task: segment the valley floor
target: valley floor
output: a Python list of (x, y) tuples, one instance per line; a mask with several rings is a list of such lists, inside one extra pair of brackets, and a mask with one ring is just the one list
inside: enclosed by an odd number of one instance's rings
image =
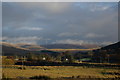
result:
[(51, 78), (59, 78), (64, 77), (69, 78), (67, 77), (72, 77), (76, 78), (74, 77), (87, 78), (91, 77), (96, 78), (111, 78), (120, 77), (120, 72), (119, 74), (120, 70), (119, 69), (115, 69), (103, 68), (91, 68), (79, 66), (24, 66), (24, 68), (23, 70), (21, 65), (12, 65), (10, 66), (4, 66), (4, 68), (2, 70), (3, 75), (8, 78), (12, 78), (23, 77), (29, 78), (29, 77), (42, 75), (43, 76), (47, 76)]

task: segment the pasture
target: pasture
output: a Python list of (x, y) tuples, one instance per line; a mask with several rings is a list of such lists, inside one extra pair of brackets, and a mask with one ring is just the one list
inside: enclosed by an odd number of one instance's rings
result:
[[(68, 77), (73, 77), (88, 78), (90, 77), (95, 78), (112, 78), (119, 77), (120, 75), (120, 74), (112, 74), (114, 73), (119, 73), (120, 71), (119, 69), (115, 69), (103, 68), (91, 68), (79, 66), (24, 66), (24, 69), (21, 69), (22, 66), (20, 65), (8, 65), (10, 66), (6, 65), (8, 66), (3, 66), (2, 72), (4, 75), (5, 76), (8, 78), (12, 78), (23, 77), (29, 78), (29, 77), (42, 75), (43, 76), (47, 76), (51, 78), (55, 78)], [(109, 74), (110, 72), (111, 74)]]

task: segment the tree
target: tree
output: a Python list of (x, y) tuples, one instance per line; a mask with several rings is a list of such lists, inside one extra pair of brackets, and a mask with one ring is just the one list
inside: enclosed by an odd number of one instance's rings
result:
[(52, 61), (54, 59), (48, 54), (40, 54), (38, 57), (38, 61)]
[(74, 59), (79, 60), (82, 58), (82, 54), (80, 53), (75, 53), (74, 55)]
[(27, 56), (27, 60), (30, 61), (34, 61), (38, 59), (37, 56), (32, 53), (28, 53)]
[(74, 62), (74, 58), (72, 54), (68, 51), (64, 52), (63, 52), (61, 59), (62, 58), (61, 60), (64, 62), (68, 62), (70, 63)]
[(57, 61), (61, 62), (61, 55), (60, 54), (56, 56), (55, 59)]

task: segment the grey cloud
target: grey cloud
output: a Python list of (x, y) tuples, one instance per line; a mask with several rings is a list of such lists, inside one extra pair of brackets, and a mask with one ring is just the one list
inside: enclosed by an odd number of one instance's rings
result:
[(52, 3), (48, 2), (41, 2), (37, 3), (35, 2), (31, 3), (27, 2), (29, 3), (21, 3), (17, 5), (19, 5), (25, 7), (23, 8), (31, 9), (35, 9), (35, 8), (39, 10), (39, 9), (43, 9), (43, 12), (45, 10), (50, 13), (52, 14), (55, 13), (59, 13), (64, 12), (67, 8), (68, 10), (68, 7), (72, 4), (70, 3), (65, 3), (63, 2), (62, 4), (58, 2), (52, 2), (54, 3), (50, 2)]
[[(28, 3), (24, 2), (22, 3), (3, 3), (3, 36), (10, 37), (18, 37), (22, 36), (23, 37), (30, 36), (34, 36), (48, 38), (53, 39), (49, 42), (54, 42), (57, 40), (64, 40), (68, 39), (75, 40), (83, 40), (87, 41), (91, 40), (93, 42), (108, 42), (106, 41), (114, 42), (118, 40), (117, 38), (118, 36), (118, 24), (117, 20), (118, 15), (117, 12), (116, 3), (71, 3), (46, 3)], [(94, 11), (91, 11), (91, 9), (94, 9)]]
[(3, 37), (2, 41), (3, 40), (11, 43), (26, 43), (33, 44), (37, 44), (37, 41), (41, 40), (43, 38), (40, 38), (36, 36), (29, 36), (27, 37)]
[(64, 44), (76, 44), (80, 45), (86, 42), (82, 40), (74, 40), (70, 39), (66, 39), (64, 40), (57, 40), (54, 42), (52, 43), (54, 44), (56, 43), (59, 44), (57, 43), (61, 44), (59, 43)]
[(26, 30), (31, 30), (38, 31), (43, 30), (43, 28), (37, 27), (21, 27), (17, 29)]
[(58, 34), (59, 37), (69, 37), (72, 36), (70, 37), (81, 35), (77, 33), (73, 33), (65, 32), (63, 33)]
[(101, 42), (96, 42), (84, 40), (80, 40), (70, 39), (67, 39), (63, 40), (58, 40), (52, 43), (54, 44), (58, 43), (56, 44), (75, 44), (79, 45), (92, 44), (99, 45), (99, 44), (103, 45), (107, 45), (112, 44), (114, 43), (110, 41), (106, 41), (99, 43)]
[(92, 33), (89, 33), (85, 35), (85, 38), (104, 38), (105, 36), (106, 35)]
[(9, 27), (7, 26), (12, 27), (20, 27), (21, 25), (25, 25), (23, 24), (31, 18), (31, 12), (28, 12), (30, 11), (23, 8), (21, 8), (17, 5), (14, 5), (17, 3), (3, 3), (2, 7), (2, 11), (3, 15), (2, 13), (3, 18), (2, 16), (3, 26), (6, 27), (6, 26)]

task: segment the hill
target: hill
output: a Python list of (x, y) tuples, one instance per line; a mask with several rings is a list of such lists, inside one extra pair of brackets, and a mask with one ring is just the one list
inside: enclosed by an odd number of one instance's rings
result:
[(44, 47), (48, 49), (88, 49), (85, 47), (80, 45), (68, 44), (51, 44), (47, 45), (41, 45)]
[(113, 44), (100, 48), (102, 49), (100, 49), (94, 50), (93, 59), (95, 62), (105, 62), (116, 63), (120, 63), (120, 42), (118, 42)]
[[(11, 56), (11, 55), (26, 55), (27, 53), (33, 53), (33, 54), (43, 54), (43, 53), (46, 53), (46, 54), (58, 53), (54, 51), (50, 51), (45, 49), (43, 50), (43, 49), (41, 49), (41, 47), (39, 47), (40, 48), (40, 50), (32, 50), (28, 48), (28, 46), (31, 46), (31, 45), (24, 46), (22, 45), (22, 47), (20, 45), (12, 44), (12, 43), (2, 42), (0, 43), (0, 46), (2, 48), (2, 55), (8, 56), (9, 55)], [(38, 46), (36, 45), (36, 47)], [(34, 45), (35, 46), (35, 45)], [(27, 48), (26, 48), (27, 47)]]
[(45, 48), (39, 45), (31, 44), (19, 43), (15, 45), (17, 45), (17, 46), (27, 49), (31, 51), (38, 51), (46, 49)]
[(0, 43), (0, 47), (2, 47), (2, 55), (12, 55), (16, 54), (21, 55), (22, 53), (22, 55), (26, 53), (29, 53), (30, 51), (24, 48), (18, 47), (17, 45), (5, 42), (1, 42), (3, 43)]
[(117, 43), (106, 46), (101, 48), (103, 50), (115, 50), (120, 49), (120, 42), (117, 42)]

